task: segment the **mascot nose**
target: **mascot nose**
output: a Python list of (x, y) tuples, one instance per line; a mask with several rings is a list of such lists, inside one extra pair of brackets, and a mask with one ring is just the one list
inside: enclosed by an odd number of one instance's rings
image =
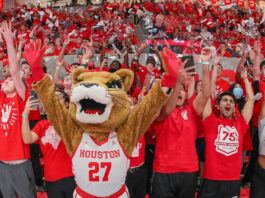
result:
[(83, 83), (80, 85), (86, 86), (84, 87), (89, 88), (93, 86), (98, 86), (98, 84), (94, 83)]

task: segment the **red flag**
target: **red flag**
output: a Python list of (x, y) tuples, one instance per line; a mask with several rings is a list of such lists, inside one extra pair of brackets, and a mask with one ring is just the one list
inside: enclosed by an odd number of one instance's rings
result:
[(249, 0), (248, 3), (249, 7), (251, 10), (255, 10), (256, 8), (256, 4), (255, 0)]
[(240, 8), (244, 8), (244, 0), (237, 0), (237, 4)]
[(232, 2), (232, 0), (224, 0), (225, 4), (226, 5), (230, 5)]

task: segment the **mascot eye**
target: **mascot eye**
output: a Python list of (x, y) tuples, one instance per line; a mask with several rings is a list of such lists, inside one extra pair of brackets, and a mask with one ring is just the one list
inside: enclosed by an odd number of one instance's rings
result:
[(78, 82), (81, 82), (83, 80), (79, 78), (74, 79)]
[(119, 80), (115, 80), (113, 81), (110, 83), (111, 82), (106, 83), (106, 86), (109, 88), (113, 88), (118, 89), (122, 88), (121, 81)]

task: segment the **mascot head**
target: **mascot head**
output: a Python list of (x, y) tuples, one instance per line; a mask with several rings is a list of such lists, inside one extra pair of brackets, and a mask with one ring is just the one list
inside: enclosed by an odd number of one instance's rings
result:
[(85, 68), (78, 68), (74, 70), (72, 77), (74, 85), (71, 96), (70, 111), (71, 116), (81, 127), (84, 131), (89, 132), (110, 132), (114, 130), (124, 122), (127, 118), (130, 111), (130, 102), (128, 98), (127, 92), (131, 85), (133, 81), (133, 72), (127, 69), (123, 69), (119, 70), (114, 73), (104, 72), (85, 72)]

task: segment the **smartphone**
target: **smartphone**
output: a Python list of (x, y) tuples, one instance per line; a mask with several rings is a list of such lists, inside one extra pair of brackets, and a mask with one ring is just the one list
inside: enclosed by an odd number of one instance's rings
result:
[(106, 56), (103, 58), (107, 61), (105, 61), (105, 66), (108, 66), (108, 59), (110, 59)]
[[(32, 89), (30, 93), (30, 96), (33, 97), (29, 100), (38, 100), (38, 96), (36, 92)], [(38, 109), (38, 105), (35, 105), (30, 108), (34, 109)]]
[[(194, 66), (194, 60), (193, 55), (188, 55), (180, 57), (183, 63), (187, 58), (187, 62), (184, 67), (185, 68), (186, 68)], [(190, 69), (192, 70), (188, 70), (188, 72), (195, 72), (195, 69)]]

